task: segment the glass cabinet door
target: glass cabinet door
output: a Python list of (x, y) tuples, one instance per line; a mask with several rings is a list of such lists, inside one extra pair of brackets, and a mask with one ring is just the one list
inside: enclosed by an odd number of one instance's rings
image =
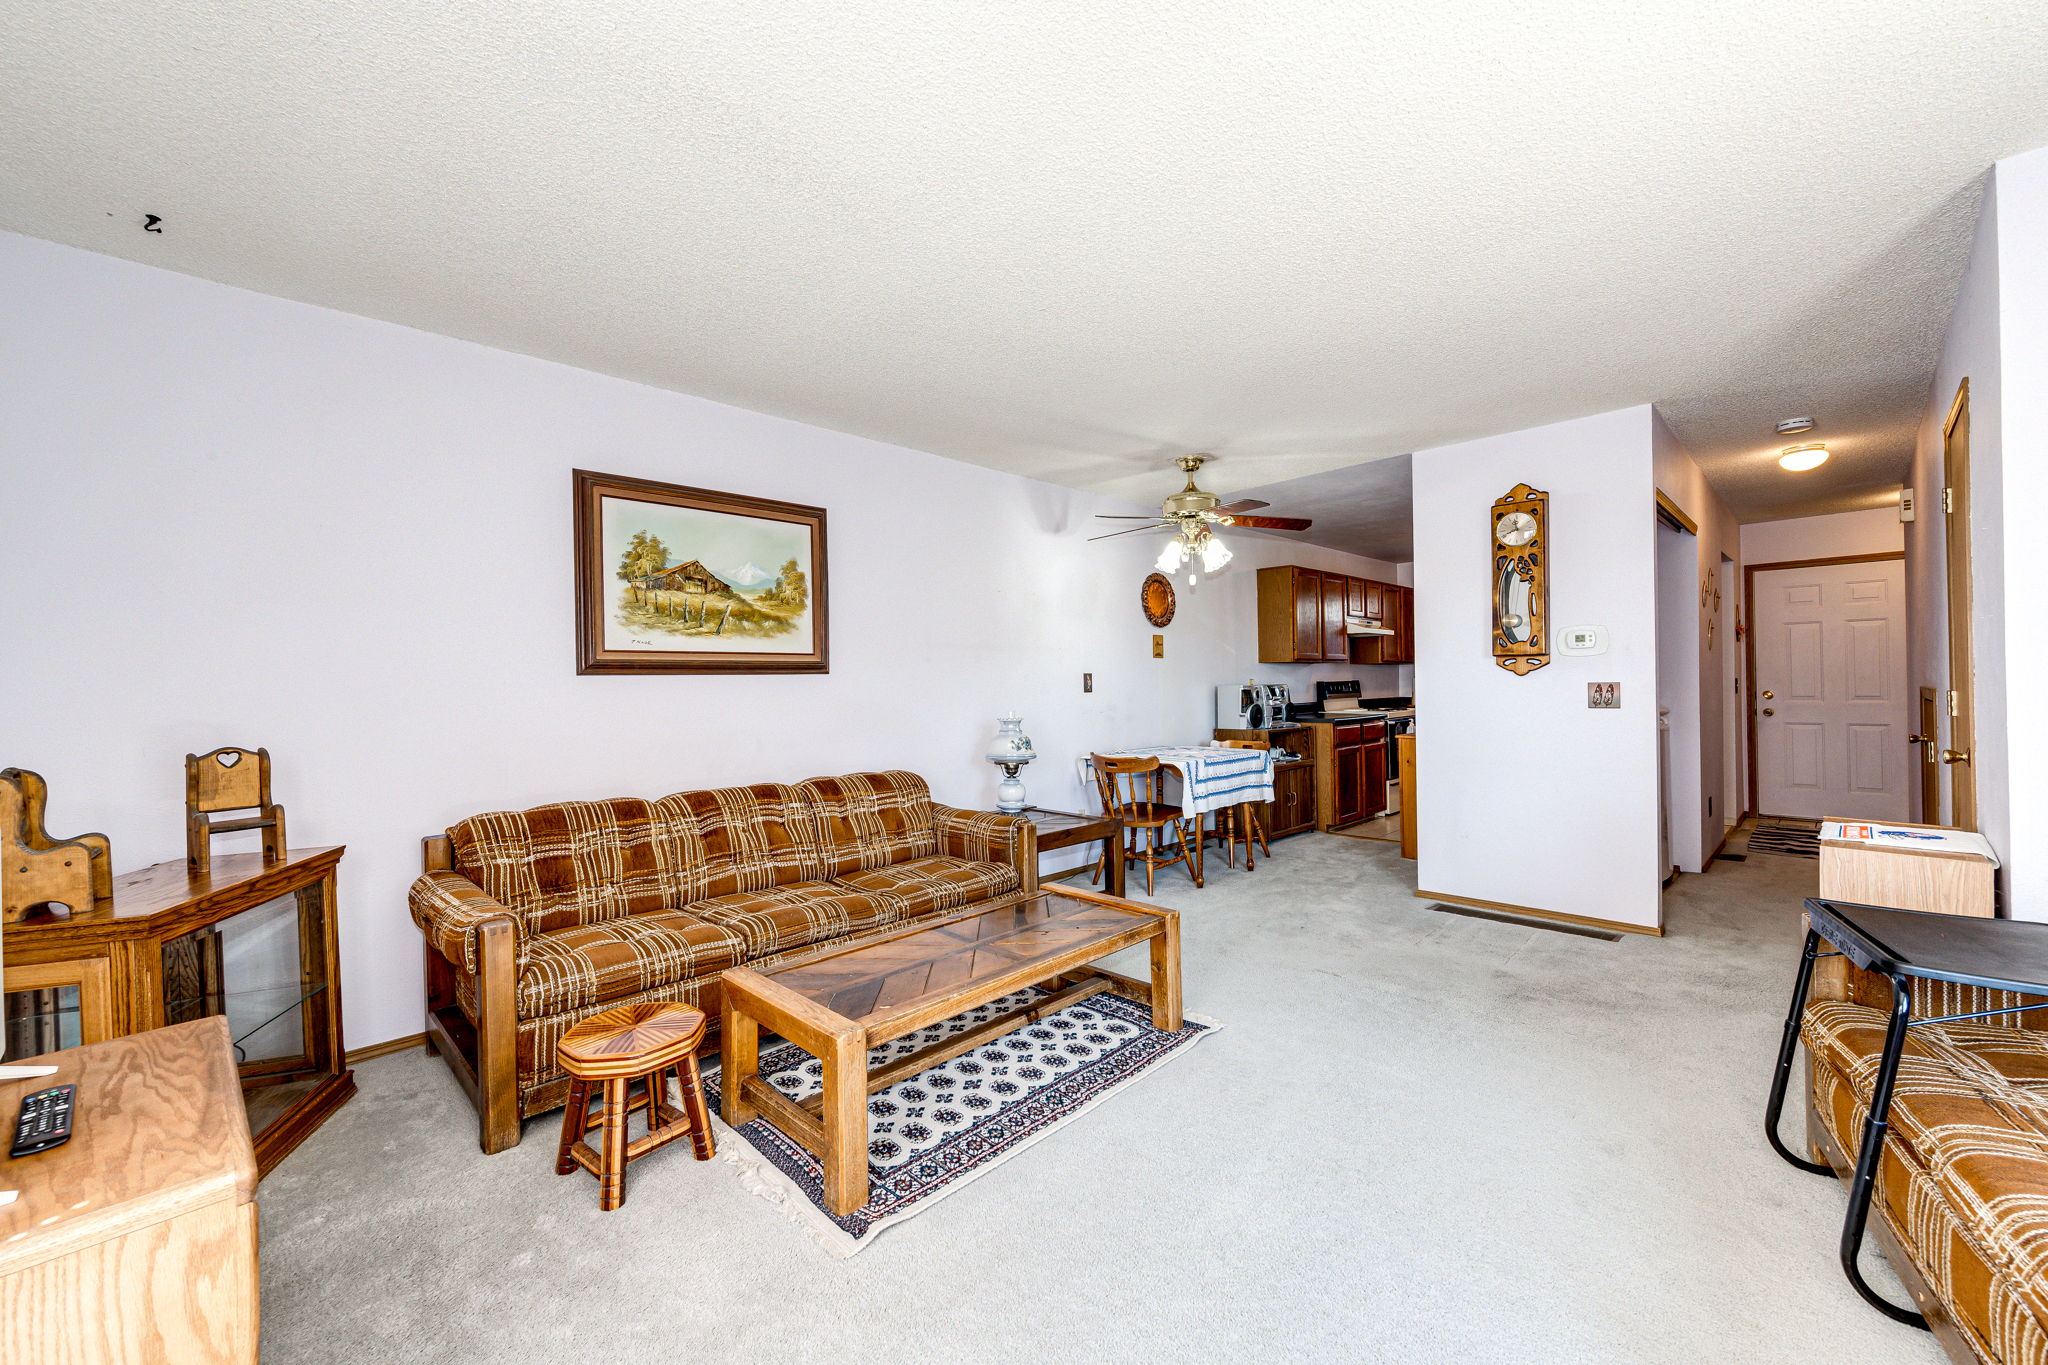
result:
[(241, 1076), (252, 1132), (258, 1135), (342, 1066), (333, 1042), (333, 971), (327, 957), (330, 882), (322, 880), (162, 944), (164, 1023), (173, 1024), (214, 1015), (226, 1016)]
[(14, 1061), (108, 1039), (112, 1034), (109, 1020), (108, 963), (97, 958), (43, 963), (17, 963), (6, 967), (4, 997), (0, 997), (0, 1030), (4, 1030), (4, 1058)]

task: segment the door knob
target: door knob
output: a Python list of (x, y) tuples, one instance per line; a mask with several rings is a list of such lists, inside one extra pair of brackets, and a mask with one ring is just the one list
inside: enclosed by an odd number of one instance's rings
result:
[(1908, 745), (1931, 742), (1932, 736), (1917, 734), (1911, 734), (1905, 738)]
[(1760, 694), (1764, 700), (1773, 700), (1775, 695), (1774, 691), (1767, 689)]
[(1767, 716), (1773, 716), (1775, 713), (1774, 708), (1766, 707), (1762, 709), (1762, 715)]
[(1971, 761), (1969, 752), (1950, 749), (1943, 749), (1940, 754), (1941, 762), (1948, 764), (1962, 763), (1967, 764)]

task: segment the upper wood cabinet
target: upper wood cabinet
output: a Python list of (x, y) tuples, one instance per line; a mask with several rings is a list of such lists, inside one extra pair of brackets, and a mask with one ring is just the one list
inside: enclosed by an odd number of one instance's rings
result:
[(1321, 657), (1326, 660), (1341, 660), (1348, 658), (1348, 638), (1345, 630), (1347, 583), (1352, 581), (1340, 575), (1323, 574), (1321, 579), (1322, 625), (1322, 646)]
[[(1258, 571), (1259, 661), (1267, 663), (1329, 662), (1372, 663), (1412, 662), (1412, 591), (1402, 586), (1292, 566), (1265, 568)], [(1393, 636), (1348, 636), (1346, 621), (1372, 621), (1396, 632)]]

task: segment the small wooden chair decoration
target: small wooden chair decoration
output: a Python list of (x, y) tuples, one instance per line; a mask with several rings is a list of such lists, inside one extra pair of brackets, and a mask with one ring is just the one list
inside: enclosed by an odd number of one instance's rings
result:
[[(248, 750), (225, 746), (202, 756), (186, 755), (186, 795), (188, 864), (193, 871), (203, 873), (210, 868), (210, 837), (219, 833), (263, 829), (262, 850), (266, 862), (284, 859), (287, 850), (284, 810), (272, 801), (270, 760), (266, 749)], [(257, 815), (218, 821), (210, 819), (211, 814), (256, 809)]]
[(9, 768), (0, 771), (0, 884), (0, 921), (18, 922), (31, 912), (50, 913), (52, 904), (78, 915), (112, 900), (110, 844), (105, 834), (92, 833), (65, 840), (52, 839), (44, 827), (47, 785), (37, 773)]

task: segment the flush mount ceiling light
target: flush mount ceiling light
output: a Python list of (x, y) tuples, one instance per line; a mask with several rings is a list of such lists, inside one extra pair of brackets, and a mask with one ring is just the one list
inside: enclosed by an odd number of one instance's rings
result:
[(1801, 472), (1817, 468), (1828, 460), (1830, 453), (1823, 442), (1786, 448), (1781, 454), (1778, 461), (1782, 468), (1788, 471)]

